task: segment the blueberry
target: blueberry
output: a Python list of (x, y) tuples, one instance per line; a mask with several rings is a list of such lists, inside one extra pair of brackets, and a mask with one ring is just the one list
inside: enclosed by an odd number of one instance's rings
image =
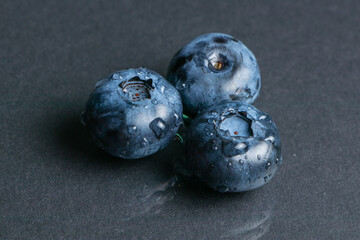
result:
[(220, 102), (225, 101), (239, 101), (248, 103), (252, 103), (258, 96), (261, 85), (261, 81), (259, 69), (257, 62), (253, 54), (243, 43), (229, 35), (221, 33), (209, 33), (198, 37), (186, 45), (176, 53), (171, 62), (168, 69), (167, 79), (178, 89), (182, 97), (185, 112), (191, 115), (195, 115), (198, 111)]
[(167, 146), (176, 134), (179, 127), (182, 122), (182, 105), (180, 96), (177, 90), (167, 81), (156, 72), (143, 68), (133, 69), (123, 70), (113, 73), (109, 77), (98, 82), (95, 88), (89, 97), (85, 111), (82, 116), (83, 121), (96, 144), (108, 153), (118, 157), (131, 159), (144, 157), (150, 155)]
[(224, 103), (211, 107), (200, 113), (194, 120), (190, 126), (186, 139), (186, 153), (185, 168), (191, 174), (196, 176), (212, 188), (221, 192), (238, 192), (252, 190), (260, 187), (272, 179), (282, 161), (280, 137), (277, 128), (269, 115), (248, 104), (239, 102), (224, 102)]

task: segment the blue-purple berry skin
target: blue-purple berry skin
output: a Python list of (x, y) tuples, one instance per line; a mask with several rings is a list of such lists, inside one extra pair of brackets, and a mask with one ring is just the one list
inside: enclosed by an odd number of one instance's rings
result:
[(276, 126), (269, 115), (246, 103), (234, 102), (226, 102), (207, 109), (200, 113), (191, 124), (186, 139), (186, 159), (184, 168), (192, 175), (196, 176), (202, 181), (214, 189), (221, 192), (240, 192), (252, 190), (260, 187), (269, 182), (273, 177), (277, 171), (282, 161), (280, 136)]
[(153, 154), (167, 146), (173, 139), (176, 134), (179, 127), (182, 123), (182, 105), (181, 98), (178, 92), (170, 83), (157, 73), (151, 70), (144, 68), (122, 70), (114, 73), (109, 76), (109, 77), (98, 82), (90, 95), (84, 112), (82, 116), (82, 120), (96, 144), (103, 150), (112, 155), (123, 158), (130, 159), (141, 158)]
[(261, 86), (261, 80), (259, 68), (257, 61), (253, 53), (240, 41), (229, 35), (221, 33), (210, 33), (199, 36), (187, 44), (177, 52), (171, 61), (168, 70), (167, 78), (178, 90), (181, 94), (184, 106), (184, 112), (190, 115), (195, 116), (198, 112), (212, 105), (225, 101), (238, 101), (248, 103), (253, 103), (258, 96)]

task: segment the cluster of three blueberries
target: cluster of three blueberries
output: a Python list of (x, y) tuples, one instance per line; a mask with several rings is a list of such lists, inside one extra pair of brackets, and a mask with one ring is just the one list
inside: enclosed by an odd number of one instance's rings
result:
[(178, 133), (179, 127), (184, 125), (183, 118), (192, 119), (184, 134), (186, 156), (182, 162), (181, 173), (190, 176), (195, 176), (212, 188), (221, 192), (239, 192), (252, 190), (262, 186), (272, 178), (282, 162), (280, 137), (276, 126), (269, 115), (250, 105), (259, 95), (261, 84), (260, 72), (256, 59), (251, 51), (240, 41), (229, 35), (221, 33), (209, 33), (195, 38), (176, 53), (171, 61), (168, 69), (167, 80), (154, 71), (144, 68), (121, 70), (98, 82), (89, 97), (82, 120), (96, 145), (111, 155), (127, 159), (141, 158), (155, 153), (164, 148), (173, 140)]

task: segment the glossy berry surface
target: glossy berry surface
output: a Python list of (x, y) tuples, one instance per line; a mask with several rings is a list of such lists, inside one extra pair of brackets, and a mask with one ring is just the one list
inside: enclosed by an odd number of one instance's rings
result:
[(260, 71), (255, 57), (251, 51), (240, 41), (229, 35), (221, 33), (209, 33), (198, 37), (186, 45), (176, 53), (171, 62), (168, 69), (167, 79), (178, 89), (182, 97), (185, 112), (191, 115), (196, 115), (198, 111), (220, 102), (225, 101), (239, 101), (247, 103), (252, 103), (258, 96), (261, 85)]
[(186, 139), (186, 156), (185, 167), (191, 174), (196, 176), (202, 181), (214, 189), (221, 192), (238, 192), (252, 190), (260, 187), (272, 179), (282, 161), (280, 137), (277, 128), (269, 115), (260, 111), (249, 104), (236, 102), (227, 102), (214, 106), (200, 113), (194, 120), (190, 126)]
[(102, 80), (97, 83), (95, 88), (89, 97), (85, 111), (82, 116), (82, 120), (97, 145), (110, 154), (118, 157), (131, 159), (144, 157), (150, 155), (167, 146), (173, 139), (182, 121), (182, 105), (180, 96), (177, 90), (167, 81), (156, 72), (143, 68), (118, 71), (112, 74), (107, 78)]

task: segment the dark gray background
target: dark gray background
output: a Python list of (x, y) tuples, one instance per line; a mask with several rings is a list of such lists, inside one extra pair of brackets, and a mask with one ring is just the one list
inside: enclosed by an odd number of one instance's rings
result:
[[(0, 1), (0, 239), (360, 239), (360, 161), (359, 157), (360, 123), (360, 6), (359, 1), (267, 1), (158, 1), (95, 1), (16, 1)], [(198, 183), (180, 183), (170, 187), (173, 175), (167, 163), (173, 156), (181, 154), (178, 144), (174, 143), (164, 151), (146, 159), (126, 161), (110, 157), (96, 148), (80, 123), (80, 113), (96, 81), (119, 69), (142, 66), (154, 69), (164, 76), (171, 57), (184, 44), (198, 35), (209, 32), (225, 32), (243, 41), (254, 53), (258, 60), (262, 76), (262, 90), (254, 106), (271, 114), (279, 129), (283, 144), (283, 164), (275, 178), (263, 188), (244, 194), (222, 194), (210, 191)]]

